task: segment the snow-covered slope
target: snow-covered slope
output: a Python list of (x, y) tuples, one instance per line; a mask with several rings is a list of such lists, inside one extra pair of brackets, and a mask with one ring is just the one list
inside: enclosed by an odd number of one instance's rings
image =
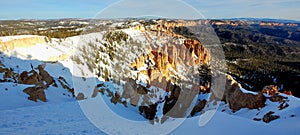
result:
[(52, 104), (47, 104), (43, 103), (43, 105), (37, 106), (24, 106), (21, 108), (14, 108), (2, 110), (0, 112), (0, 119), (1, 117), (0, 126), (0, 135), (18, 135), (47, 134), (65, 134), (63, 135), (72, 134), (89, 135), (94, 134), (98, 134), (100, 135), (105, 134), (91, 123), (89, 121), (81, 110), (79, 105), (77, 101), (73, 101), (69, 102), (65, 102)]
[[(50, 104), (32, 107), (27, 107), (14, 109), (2, 110), (0, 112), (0, 134), (71, 134), (106, 134), (94, 126), (85, 116), (77, 102), (71, 101), (73, 102), (67, 102), (55, 104)], [(170, 134), (199, 134), (199, 133), (216, 135), (221, 134), (243, 134), (247, 135), (260, 134), (269, 134), (280, 135), (284, 134), (293, 135), (299, 135), (300, 121), (299, 117), (293, 118), (281, 119), (269, 124), (258, 122), (240, 117), (220, 112), (217, 112), (208, 124), (202, 127), (198, 127), (199, 117), (195, 117), (187, 119), (177, 128)], [(116, 130), (108, 133), (121, 134), (124, 133), (119, 130), (121, 126), (126, 129), (127, 125), (120, 125), (116, 122), (111, 127)], [(290, 111), (297, 111), (299, 116), (299, 107)], [(139, 131), (144, 129), (135, 129)]]

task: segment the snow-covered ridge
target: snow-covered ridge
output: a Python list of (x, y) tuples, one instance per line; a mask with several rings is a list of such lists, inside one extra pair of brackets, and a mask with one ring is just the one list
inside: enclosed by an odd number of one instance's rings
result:
[(7, 42), (13, 40), (19, 39), (30, 38), (38, 37), (42, 37), (44, 36), (30, 35), (17, 35), (15, 36), (4, 36), (0, 37), (0, 41), (3, 42)]

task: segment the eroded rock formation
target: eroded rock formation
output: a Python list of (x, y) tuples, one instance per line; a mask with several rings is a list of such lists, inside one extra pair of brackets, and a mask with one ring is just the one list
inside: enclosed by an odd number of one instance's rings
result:
[[(264, 93), (271, 96), (274, 95), (276, 95), (277, 93), (277, 95), (281, 93), (282, 92), (279, 92), (278, 87), (279, 86), (271, 85), (269, 86), (265, 86), (262, 91)], [(283, 90), (283, 92), (282, 93), (288, 95), (292, 95), (292, 92), (288, 90)]]
[[(178, 65), (186, 65), (190, 66), (201, 65), (205, 65), (209, 63), (210, 57), (209, 53), (202, 44), (198, 41), (189, 39), (184, 41), (183, 45), (171, 45), (167, 44), (161, 48), (155, 49), (157, 50), (153, 50), (148, 54), (143, 54), (138, 57), (131, 65), (132, 68), (137, 70), (143, 67), (147, 68), (142, 70), (138, 73), (137, 79), (140, 76), (147, 76), (149, 79), (147, 83), (151, 85), (157, 83), (164, 83), (163, 81), (167, 82), (173, 79), (181, 79), (177, 74), (179, 69), (177, 69)], [(164, 76), (165, 78), (167, 80), (164, 80)]]
[(265, 86), (262, 91), (264, 93), (268, 95), (273, 95), (280, 92), (278, 92), (278, 87), (273, 85), (269, 85), (271, 86)]
[[(278, 90), (278, 87), (273, 85), (269, 85), (271, 86), (267, 86), (263, 88), (262, 92), (268, 95), (269, 95), (269, 100), (272, 102), (278, 102), (280, 103), (278, 107), (279, 110), (281, 110), (286, 108), (290, 105), (287, 103), (288, 99), (287, 97), (282, 95)], [(283, 94), (290, 95), (291, 95), (291, 92), (286, 91), (285, 90)]]
[(241, 85), (236, 82), (231, 76), (227, 75), (225, 90), (222, 100), (229, 104), (230, 110), (231, 108), (234, 112), (239, 110), (242, 108), (257, 109), (261, 108), (265, 106), (266, 97), (261, 92), (257, 94), (245, 93), (241, 91)]
[(42, 87), (30, 87), (25, 89), (24, 88), (23, 92), (29, 95), (28, 99), (33, 101), (37, 102), (38, 99), (44, 102), (48, 101), (46, 100), (46, 96), (44, 90), (46, 90)]

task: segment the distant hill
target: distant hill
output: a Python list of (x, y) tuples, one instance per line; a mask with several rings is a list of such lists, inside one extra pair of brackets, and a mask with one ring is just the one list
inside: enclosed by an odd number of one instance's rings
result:
[[(300, 21), (296, 20), (281, 19), (265, 18), (229, 18), (227, 19), (219, 19), (221, 20), (225, 20), (240, 21), (251, 21), (258, 22), (263, 21), (272, 22), (287, 23), (300, 23)], [(214, 20), (213, 18), (212, 20)]]

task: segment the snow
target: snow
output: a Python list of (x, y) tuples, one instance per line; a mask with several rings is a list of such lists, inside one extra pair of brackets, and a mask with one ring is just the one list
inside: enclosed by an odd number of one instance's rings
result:
[(27, 59), (33, 59), (47, 61), (50, 57), (62, 55), (63, 53), (55, 49), (48, 46), (49, 45), (42, 44), (38, 44), (32, 47), (26, 48), (17, 48), (12, 51), (11, 56), (16, 56), (20, 55), (22, 58)]
[(109, 27), (115, 28), (116, 27), (120, 27), (126, 23), (123, 22), (116, 22), (118, 23), (114, 23)]
[[(104, 130), (109, 134), (134, 134), (140, 133), (149, 134), (150, 131), (147, 132), (145, 127), (150, 127), (158, 133), (163, 135), (164, 131), (159, 128), (161, 125), (157, 126), (149, 124), (147, 121), (138, 121), (136, 127), (131, 127), (129, 123), (124, 123), (118, 120), (113, 116), (113, 112), (107, 114), (102, 111), (106, 105), (101, 106), (93, 99), (82, 101), (78, 103), (74, 101), (55, 104), (49, 104), (37, 106), (3, 110), (0, 111), (0, 134), (75, 134), (104, 134), (104, 131), (101, 131), (90, 122), (98, 125), (100, 121), (103, 126), (107, 126)], [(284, 134), (295, 135), (299, 134), (300, 123), (300, 119), (296, 117), (287, 119), (289, 120), (281, 119), (277, 120), (268, 124), (251, 120), (244, 118), (220, 112), (217, 111), (210, 121), (205, 125), (201, 127), (198, 125), (199, 117), (195, 117), (186, 119), (180, 119), (184, 122), (178, 127), (170, 133), (175, 135), (180, 134), (197, 134), (201, 133), (214, 135), (223, 134), (243, 134), (247, 135), (260, 134), (271, 134), (275, 135)], [(87, 113), (91, 113), (91, 112), (103, 114), (101, 115), (104, 117), (86, 118)], [(78, 104), (85, 104), (90, 106), (93, 111), (88, 111), (87, 109), (83, 109), (87, 111), (83, 112)], [(127, 116), (130, 117), (135, 117), (135, 121), (138, 115)], [(113, 111), (124, 112), (124, 108), (123, 110), (115, 110)], [(99, 105), (99, 109), (95, 109), (95, 105)], [(292, 111), (300, 111), (299, 107)]]
[[(41, 102), (33, 103), (35, 102), (30, 101), (27, 99), (28, 95), (22, 92), (19, 92), (26, 88), (30, 86), (26, 85), (24, 85), (8, 83), (1, 83), (0, 89), (1, 89), (0, 93), (1, 97), (1, 101), (2, 103), (0, 105), (0, 110), (12, 109), (17, 108), (24, 107), (28, 106), (41, 105)], [(14, 99), (16, 100), (13, 100)]]
[(235, 116), (220, 112), (217, 111), (210, 121), (205, 125), (201, 127), (198, 126), (199, 117), (195, 117), (188, 119), (180, 126), (174, 131), (171, 133), (175, 135), (186, 134), (199, 134), (199, 133), (215, 135), (226, 134), (241, 134), (245, 135), (264, 134), (270, 134), (277, 135), (284, 134), (295, 135), (300, 133), (299, 129), (300, 125), (299, 118), (287, 121), (282, 121), (278, 124), (274, 125), (274, 123), (268, 124), (247, 119)]
[(258, 94), (257, 93), (249, 91), (243, 88), (240, 88), (240, 90), (244, 93), (256, 94), (254, 95)]
[(72, 101), (70, 102), (66, 102), (54, 104), (46, 104), (38, 106), (19, 108), (3, 110), (0, 111), (0, 134), (8, 134), (6, 135), (15, 134), (29, 135), (34, 134), (81, 134), (85, 135), (96, 134), (100, 134), (98, 135), (104, 134), (103, 132), (91, 124), (84, 114), (81, 110), (77, 101)]
[[(80, 102), (79, 102), (82, 109), (91, 122), (99, 128), (105, 131), (106, 133), (111, 134), (133, 134), (131, 133), (138, 134), (166, 134), (168, 133), (182, 123), (184, 119), (177, 119), (166, 123), (161, 125), (151, 125), (148, 121), (144, 119), (143, 121), (133, 121), (130, 119), (126, 119), (127, 117), (123, 118), (111, 111), (104, 102), (99, 102), (99, 100), (103, 100), (100, 97), (89, 100), (87, 100)], [(120, 109), (118, 113), (125, 113), (125, 115), (129, 115), (128, 111), (125, 109)], [(101, 109), (95, 109), (95, 106), (101, 106)], [(138, 116), (133, 116), (136, 117)], [(111, 125), (116, 125), (114, 126)]]
[[(61, 42), (57, 39), (53, 38), (51, 43), (37, 44), (30, 47), (25, 48), (23, 47), (17, 47), (17, 46), (12, 50), (7, 51), (3, 52), (3, 53), (8, 56), (12, 56), (25, 60), (29, 60), (27, 59), (33, 60), (48, 61), (56, 57), (59, 57), (65, 55), (69, 56), (69, 55), (73, 53), (74, 48), (70, 47), (72, 46), (72, 44), (76, 43), (76, 38), (79, 38), (77, 37), (73, 37), (71, 38), (67, 38), (65, 41)], [(31, 35), (23, 35), (19, 36), (1, 37), (0, 38), (1, 39), (6, 41), (9, 40), (22, 38), (31, 37), (37, 37), (39, 36)]]
[(138, 30), (134, 30), (133, 28), (129, 28), (127, 29), (121, 30), (130, 36), (131, 37), (133, 37), (139, 41), (144, 42), (146, 41), (146, 38), (144, 34), (146, 34)]

